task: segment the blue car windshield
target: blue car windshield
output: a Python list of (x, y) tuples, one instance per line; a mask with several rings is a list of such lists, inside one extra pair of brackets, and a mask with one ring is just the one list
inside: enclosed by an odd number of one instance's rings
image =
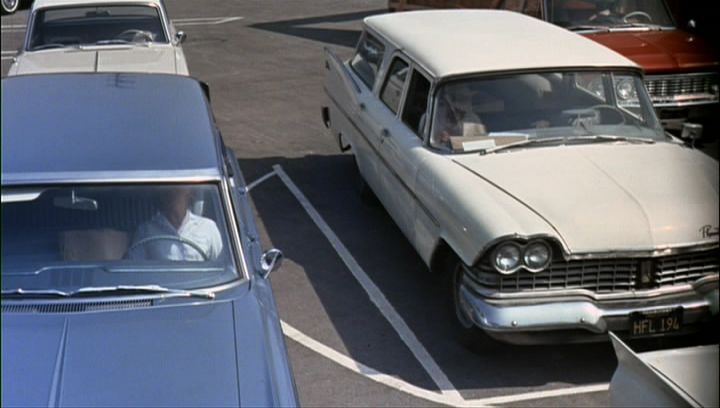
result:
[(2, 188), (2, 290), (53, 290), (71, 292), (80, 288), (134, 285), (156, 285), (173, 289), (196, 289), (214, 286), (234, 280), (240, 276), (235, 264), (225, 216), (226, 212), (218, 184), (202, 184), (73, 186), (44, 187), (35, 189)]

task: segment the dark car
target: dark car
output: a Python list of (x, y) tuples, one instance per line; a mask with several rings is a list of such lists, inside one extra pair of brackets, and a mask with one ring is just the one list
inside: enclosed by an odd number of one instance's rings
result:
[[(388, 6), (391, 11), (411, 10), (426, 8), (495, 8), (516, 11), (553, 23), (579, 33), (622, 54), (642, 67), (646, 73), (645, 82), (653, 103), (665, 128), (678, 132), (686, 121), (715, 126), (711, 132), (716, 132), (716, 118), (720, 112), (720, 54), (715, 46), (702, 35), (712, 32), (710, 25), (717, 26), (714, 20), (698, 18), (699, 10), (676, 6), (679, 0), (670, 0), (670, 6), (663, 0), (412, 0), (389, 0)], [(691, 17), (701, 22), (688, 21)]]
[(268, 274), (281, 263), (279, 250), (261, 251), (247, 189), (233, 152), (225, 146), (211, 112), (204, 85), (189, 77), (158, 74), (102, 74), (21, 75), (2, 80), (2, 406), (296, 406), (298, 401)]

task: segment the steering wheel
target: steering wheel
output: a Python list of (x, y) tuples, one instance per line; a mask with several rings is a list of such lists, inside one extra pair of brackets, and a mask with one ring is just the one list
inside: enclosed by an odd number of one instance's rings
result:
[(646, 13), (647, 12), (636, 10), (638, 11), (633, 11), (624, 15), (622, 18), (624, 22), (629, 23), (631, 18), (636, 17), (642, 17), (647, 20), (648, 24), (653, 22), (653, 20), (650, 14)]
[(593, 110), (597, 111), (600, 116), (600, 123), (602, 123), (602, 111), (611, 112), (619, 118), (619, 121), (616, 123), (609, 123), (615, 125), (620, 125), (625, 124), (625, 116), (621, 110), (617, 107), (605, 104), (599, 104), (590, 107), (589, 109), (593, 109)]
[(137, 29), (129, 29), (122, 32), (115, 37), (121, 39), (125, 39), (129, 38), (131, 41), (135, 42), (141, 39), (147, 42), (154, 42), (154, 36), (151, 32)]
[(207, 253), (196, 243), (181, 237), (170, 235), (158, 235), (144, 238), (138, 241), (129, 247), (126, 252), (126, 256), (133, 250), (138, 247), (145, 244), (156, 241), (163, 240), (176, 241), (189, 246), (199, 253), (201, 256), (203, 261), (208, 261), (209, 257)]

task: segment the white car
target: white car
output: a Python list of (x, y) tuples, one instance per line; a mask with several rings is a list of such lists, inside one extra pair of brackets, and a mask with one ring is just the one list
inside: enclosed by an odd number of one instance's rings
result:
[(175, 30), (168, 16), (162, 0), (36, 0), (29, 15), (24, 46), (12, 63), (8, 75), (62, 72), (132, 72), (165, 73), (189, 75), (187, 64), (181, 45), (186, 36), (184, 32)]
[(365, 186), (373, 191), (430, 269), (448, 277), (453, 318), (465, 340), (475, 337), (479, 327), (494, 338), (514, 343), (533, 343), (607, 340), (608, 330), (630, 337), (674, 335), (694, 331), (718, 314), (719, 226), (718, 162), (690, 145), (703, 129), (687, 124), (685, 142), (664, 133), (654, 112), (638, 66), (626, 58), (590, 40), (547, 23), (513, 12), (488, 10), (444, 10), (386, 14), (366, 18), (358, 48), (345, 63), (326, 50), (325, 85), (329, 105), (322, 110), (323, 119), (343, 150), (352, 150)]

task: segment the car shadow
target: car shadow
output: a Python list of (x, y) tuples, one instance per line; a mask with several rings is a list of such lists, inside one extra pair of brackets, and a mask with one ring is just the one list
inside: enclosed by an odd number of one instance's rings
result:
[(320, 42), (328, 44), (332, 44), (351, 48), (355, 46), (360, 34), (360, 30), (332, 28), (310, 27), (316, 25), (332, 23), (341, 23), (359, 20), (365, 17), (385, 12), (387, 11), (383, 9), (365, 11), (303, 18), (252, 24), (249, 27), (302, 38)]
[[(442, 280), (432, 275), (381, 205), (369, 205), (359, 197), (356, 184), (359, 180), (352, 156), (345, 154), (332, 155), (312, 155), (296, 158), (275, 157), (238, 159), (248, 184), (269, 172), (278, 163), (303, 193), (363, 269), (405, 321), (457, 389), (486, 397), (504, 393), (515, 387), (551, 387), (609, 382), (617, 363), (610, 343), (551, 346), (512, 346), (483, 337), (471, 351), (456, 342), (450, 319)], [(426, 389), (437, 388), (355, 280), (328, 241), (280, 180), (274, 178), (251, 190), (251, 195), (261, 224), (273, 245), (283, 250), (287, 260), (301, 267), (312, 288), (311, 296), (316, 296), (330, 320), (330, 330), (339, 336), (350, 357), (366, 365)], [(281, 312), (287, 312), (291, 320), (302, 320), (302, 313), (296, 310), (313, 302), (285, 299), (302, 295), (294, 292), (300, 283), (297, 277), (277, 274), (273, 285)], [(306, 318), (303, 330), (322, 332), (318, 327), (326, 324)]]

